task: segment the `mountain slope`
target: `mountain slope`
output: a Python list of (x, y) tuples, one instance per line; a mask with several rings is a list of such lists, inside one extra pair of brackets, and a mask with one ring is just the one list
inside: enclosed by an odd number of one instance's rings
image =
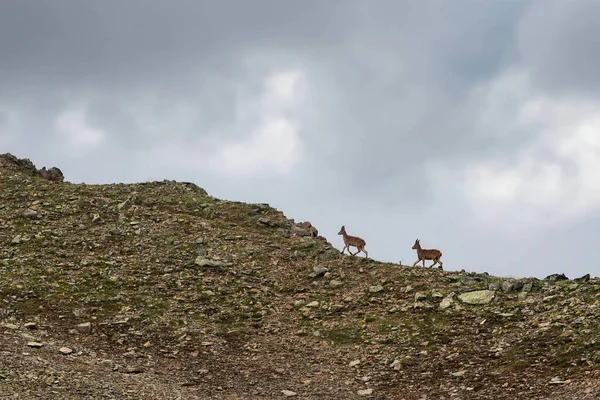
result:
[[(64, 183), (59, 169), (49, 176), (9, 155), (0, 157), (0, 397), (45, 398), (277, 399), (287, 397), (307, 399), (373, 399), (596, 398), (600, 395), (597, 371), (600, 360), (599, 333), (600, 279), (578, 281), (505, 280), (487, 275), (409, 267), (341, 255), (309, 223), (297, 224), (266, 204), (249, 204), (213, 198), (194, 184), (168, 181), (133, 184), (93, 185)], [(480, 290), (482, 304), (471, 305), (461, 294)]]

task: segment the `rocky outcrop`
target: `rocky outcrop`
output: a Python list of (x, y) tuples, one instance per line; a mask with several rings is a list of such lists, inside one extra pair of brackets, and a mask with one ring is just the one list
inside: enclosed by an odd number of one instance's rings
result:
[(37, 169), (31, 160), (27, 158), (20, 159), (10, 153), (0, 154), (0, 166), (6, 167), (10, 167), (33, 176), (39, 176), (47, 180), (55, 182), (64, 182), (64, 176), (62, 172), (59, 168), (55, 167), (48, 169), (44, 167)]

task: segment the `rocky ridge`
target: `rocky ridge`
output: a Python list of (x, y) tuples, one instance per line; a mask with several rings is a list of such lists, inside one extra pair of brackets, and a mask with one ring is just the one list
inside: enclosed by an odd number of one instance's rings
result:
[(506, 279), (482, 273), (452, 272), (379, 262), (340, 254), (309, 222), (298, 223), (266, 204), (250, 204), (214, 198), (195, 184), (170, 181), (104, 185), (71, 184), (54, 170), (52, 180), (30, 163), (10, 155), (0, 155), (0, 398), (173, 399), (362, 399), (590, 399), (600, 397), (598, 370), (600, 363), (600, 279), (587, 276), (576, 281), (557, 274), (542, 281), (534, 278)]

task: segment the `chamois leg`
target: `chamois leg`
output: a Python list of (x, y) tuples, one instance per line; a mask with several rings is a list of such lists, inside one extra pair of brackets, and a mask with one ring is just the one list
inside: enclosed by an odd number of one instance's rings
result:
[[(346, 245), (344, 245), (343, 250), (342, 248), (341, 254), (344, 254), (344, 252), (348, 246)], [(348, 250), (350, 253), (349, 249)]]
[(425, 258), (422, 259), (423, 267), (424, 269), (425, 267), (425, 262), (426, 262)]
[(414, 262), (413, 267), (415, 267), (421, 260), (422, 259), (418, 259), (418, 260)]
[(439, 264), (439, 268), (442, 268), (443, 270), (443, 263), (439, 257), (437, 260), (437, 261)]
[(438, 263), (438, 260), (436, 259), (432, 260), (434, 261), (433, 264), (428, 268), (431, 268)]
[(365, 255), (366, 258), (368, 258), (368, 253), (365, 249), (364, 247), (360, 247), (359, 250), (360, 251), (362, 251)]

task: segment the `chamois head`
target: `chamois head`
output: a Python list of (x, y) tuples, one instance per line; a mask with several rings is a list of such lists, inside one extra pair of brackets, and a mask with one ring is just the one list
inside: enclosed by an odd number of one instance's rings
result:
[(338, 233), (338, 235), (342, 235), (347, 232), (345, 230), (345, 224), (344, 227), (343, 225)]
[(420, 248), (420, 240), (418, 239), (416, 239), (415, 243), (412, 247), (412, 249), (416, 249)]

